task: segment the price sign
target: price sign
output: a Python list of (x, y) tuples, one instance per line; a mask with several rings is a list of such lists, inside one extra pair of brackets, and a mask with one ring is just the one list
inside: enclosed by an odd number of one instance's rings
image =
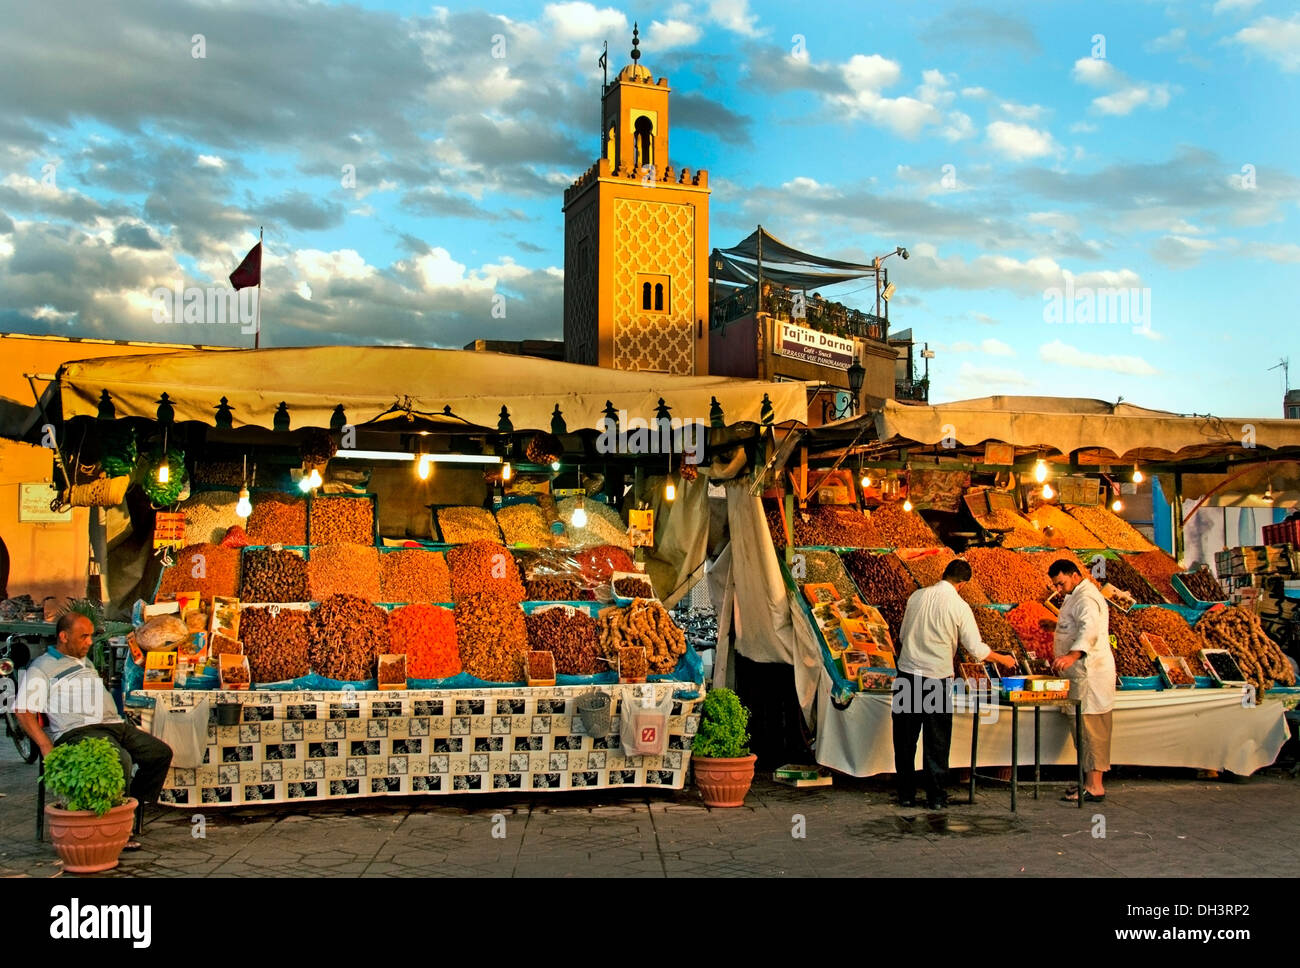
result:
[(156, 517), (153, 544), (154, 548), (173, 547), (184, 546), (186, 516), (184, 512), (157, 512)]

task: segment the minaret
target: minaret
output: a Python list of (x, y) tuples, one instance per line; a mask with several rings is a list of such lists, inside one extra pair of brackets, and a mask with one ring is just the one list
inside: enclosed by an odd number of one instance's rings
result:
[(602, 96), (600, 158), (565, 193), (565, 278), (564, 323), (565, 357), (568, 361), (624, 369), (700, 375), (708, 374), (708, 172), (673, 168), (669, 154), (669, 87), (666, 77), (655, 82), (649, 70), (640, 64), (639, 29), (634, 25), (631, 60), (605, 88)]

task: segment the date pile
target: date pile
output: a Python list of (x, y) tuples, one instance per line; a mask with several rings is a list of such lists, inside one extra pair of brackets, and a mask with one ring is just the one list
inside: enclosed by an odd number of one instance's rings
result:
[(526, 579), (525, 584), (526, 601), (578, 601), (581, 593), (578, 583), (572, 580), (548, 577)]
[(1231, 606), (1209, 611), (1196, 623), (1196, 630), (1205, 641), (1206, 647), (1226, 649), (1231, 652), (1247, 679), (1260, 695), (1275, 684), (1290, 686), (1295, 685), (1295, 674), (1281, 649), (1264, 631), (1257, 616), (1243, 606)]
[(1150, 677), (1158, 674), (1152, 662), (1145, 652), (1139, 637), (1140, 631), (1134, 618), (1109, 603), (1109, 632), (1114, 642), (1114, 655), (1117, 675), (1129, 677)]
[(1044, 601), (1052, 591), (1045, 575), (1028, 556), (1004, 548), (970, 548), (964, 556), (971, 565), (974, 577), (993, 602), (1003, 604), (1017, 604), (1029, 601)]
[(420, 549), (403, 549), (381, 554), (381, 600), (392, 603), (413, 602), (452, 602), (448, 565), (442, 553)]
[(489, 682), (519, 682), (524, 680), (524, 658), (529, 646), (524, 614), (517, 601), (497, 594), (478, 592), (457, 599), (455, 607), (455, 623), (463, 670), (470, 675)]
[(901, 643), (901, 624), (908, 597), (917, 589), (917, 585), (895, 554), (874, 554), (867, 551), (857, 550), (844, 555), (845, 565), (868, 604), (876, 606), (889, 627), (894, 643)]
[(393, 652), (406, 654), (408, 675), (415, 679), (439, 679), (459, 674), (462, 667), (456, 632), (455, 618), (452, 610), (427, 604), (411, 604), (393, 611), (389, 616), (389, 629)]
[(1012, 626), (999, 610), (983, 607), (977, 607), (972, 609), (982, 642), (993, 651), (1005, 654), (1015, 654), (1019, 642)]
[(1133, 610), (1129, 615), (1135, 620), (1139, 631), (1162, 636), (1173, 654), (1191, 658), (1201, 649), (1206, 647), (1202, 637), (1194, 631), (1180, 614), (1164, 608), (1152, 607)]
[(489, 594), (516, 604), (524, 600), (525, 591), (515, 560), (502, 544), (486, 541), (475, 541), (449, 550), (446, 555), (450, 572), (452, 600), (458, 603), (478, 594)]
[(310, 539), (313, 545), (329, 544), (342, 542), (371, 545), (375, 542), (374, 504), (369, 498), (317, 497), (312, 499), (310, 510)]
[(308, 591), (312, 601), (321, 601), (333, 594), (351, 594), (373, 602), (380, 600), (380, 567), (378, 550), (371, 546), (341, 543), (316, 547), (311, 550), (308, 562)]
[(557, 672), (568, 675), (590, 675), (606, 670), (597, 663), (600, 624), (584, 610), (570, 614), (563, 609), (548, 609), (525, 616), (528, 643), (531, 650), (552, 652)]
[(1172, 576), (1180, 571), (1178, 564), (1171, 556), (1160, 550), (1124, 555), (1124, 562), (1136, 569), (1160, 594), (1167, 602), (1177, 604), (1182, 600), (1170, 581)]
[(286, 495), (274, 496), (259, 496), (248, 520), (247, 529), (250, 540), (255, 544), (270, 545), (278, 544), (299, 546), (307, 544), (307, 507), (305, 499)]
[(1132, 595), (1136, 603), (1141, 604), (1153, 605), (1165, 603), (1163, 597), (1151, 587), (1142, 574), (1127, 561), (1125, 556), (1113, 559), (1106, 559), (1104, 563), (1104, 581)]
[(615, 594), (624, 598), (652, 598), (654, 594), (652, 584), (645, 578), (622, 577), (615, 580), (612, 587)]
[(303, 557), (290, 551), (267, 549), (255, 549), (244, 554), (242, 561), (243, 578), (239, 597), (241, 601), (274, 603), (303, 602), (308, 601), (308, 583), (307, 564)]
[(197, 591), (202, 598), (207, 599), (213, 596), (232, 597), (237, 595), (241, 553), (239, 549), (225, 548), (215, 544), (203, 543), (188, 546), (172, 553), (174, 564), (163, 572), (158, 594), (158, 600), (173, 599), (178, 592)]
[(614, 660), (622, 647), (645, 647), (650, 672), (657, 674), (671, 673), (686, 650), (685, 634), (673, 621), (670, 615), (659, 601), (638, 599), (624, 609), (608, 609), (600, 615), (600, 648), (607, 659)]
[(311, 667), (316, 674), (335, 680), (357, 681), (375, 678), (378, 655), (392, 653), (387, 612), (359, 597), (348, 595), (333, 595), (319, 604), (311, 613), (309, 654)]
[(1228, 597), (1219, 581), (1207, 567), (1203, 567), (1194, 571), (1182, 573), (1179, 578), (1195, 598), (1201, 601), (1215, 602), (1226, 601)]
[(312, 614), (303, 609), (280, 609), (276, 615), (270, 608), (245, 608), (240, 611), (240, 637), (245, 655), (248, 659), (253, 681), (257, 683), (281, 682), (307, 675), (309, 668), (309, 626)]

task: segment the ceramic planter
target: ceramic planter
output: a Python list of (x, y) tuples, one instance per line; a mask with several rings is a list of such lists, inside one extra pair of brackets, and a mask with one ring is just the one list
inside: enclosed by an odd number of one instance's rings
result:
[(129, 797), (122, 805), (112, 808), (101, 817), (90, 811), (68, 811), (48, 804), (44, 809), (52, 843), (64, 864), (64, 870), (71, 873), (94, 873), (108, 870), (117, 866), (120, 853), (130, 838), (137, 801)]
[(706, 805), (714, 807), (741, 807), (751, 786), (754, 774), (756, 755), (752, 754), (744, 757), (730, 758), (692, 757), (695, 783)]

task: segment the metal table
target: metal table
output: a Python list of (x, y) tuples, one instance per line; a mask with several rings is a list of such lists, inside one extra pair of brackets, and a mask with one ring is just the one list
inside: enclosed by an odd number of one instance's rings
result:
[[(1079, 700), (1066, 698), (999, 704), (999, 708), (1010, 708), (1012, 716), (1011, 781), (1011, 811), (1016, 812), (1018, 808), (1019, 732), (1018, 716), (1021, 708), (1034, 707), (1034, 800), (1039, 798), (1041, 775), (1040, 740), (1041, 712), (1042, 707), (1074, 707), (1075, 742), (1079, 797), (1078, 808), (1083, 809), (1084, 774), (1080, 755), (1082, 736), (1081, 705)], [(981, 693), (977, 689), (974, 693), (975, 700), (974, 717), (972, 728), (969, 791), (970, 804), (974, 804), (977, 773)]]

